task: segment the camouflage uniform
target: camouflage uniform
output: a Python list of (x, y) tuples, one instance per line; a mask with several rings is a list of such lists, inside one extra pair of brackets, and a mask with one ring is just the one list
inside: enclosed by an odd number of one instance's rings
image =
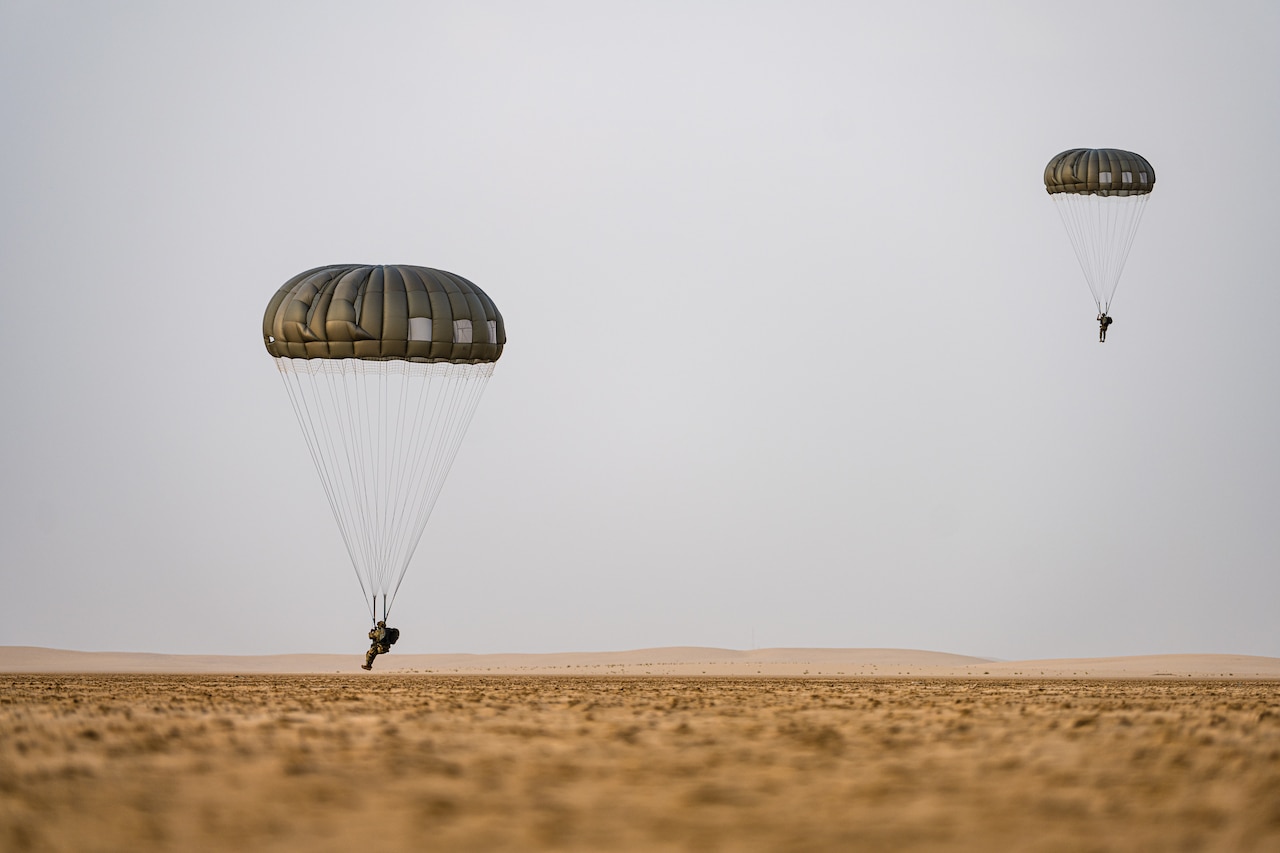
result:
[(378, 621), (375, 628), (370, 630), (368, 637), (371, 641), (371, 647), (366, 653), (366, 659), (361, 668), (371, 671), (373, 662), (377, 655), (389, 653), (393, 644), (398, 640), (400, 630), (393, 628), (387, 628), (384, 621)]
[(1099, 342), (1105, 342), (1107, 330), (1113, 319), (1104, 313), (1100, 313), (1097, 318), (1100, 325)]
[(371, 646), (366, 653), (365, 663), (361, 667), (366, 670), (371, 670), (373, 661), (378, 654), (387, 654), (390, 650), (390, 643), (388, 643), (388, 631), (384, 621), (378, 621), (376, 627), (368, 632), (368, 638), (372, 641)]

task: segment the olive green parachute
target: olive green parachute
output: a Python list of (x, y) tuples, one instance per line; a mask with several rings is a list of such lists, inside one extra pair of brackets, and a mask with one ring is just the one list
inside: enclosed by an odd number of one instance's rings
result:
[(401, 359), (416, 362), (480, 363), (497, 361), (506, 339), (502, 317), (491, 299), (472, 282), (448, 272), (422, 267), (402, 265), (377, 266), (341, 265), (316, 268), (300, 274), (283, 284), (269, 304), (263, 319), (264, 342), (272, 357), (315, 358)]
[(1051, 194), (1064, 193), (1120, 197), (1150, 193), (1155, 184), (1155, 173), (1149, 162), (1141, 156), (1132, 152), (1116, 149), (1070, 149), (1059, 154), (1050, 160), (1045, 169), (1044, 180), (1046, 191)]
[(1104, 314), (1108, 311), (1140, 222), (1146, 202), (1155, 185), (1155, 173), (1150, 163), (1139, 154), (1119, 149), (1077, 149), (1064, 151), (1051, 159), (1044, 170), (1044, 184), (1060, 214), (1099, 312)]
[(263, 317), (263, 343), (279, 369), (373, 619), (386, 618), (490, 376), (506, 344), (505, 324), (493, 301), (475, 284), (453, 273), (417, 266), (336, 265), (316, 268), (297, 275), (281, 286), (269, 303)]

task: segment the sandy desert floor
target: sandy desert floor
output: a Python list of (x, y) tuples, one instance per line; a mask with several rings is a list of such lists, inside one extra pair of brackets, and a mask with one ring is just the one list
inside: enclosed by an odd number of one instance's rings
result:
[(250, 850), (649, 851), (1002, 850), (1053, 851), (1280, 850), (1280, 682), (1250, 680), (679, 677), (418, 675), (144, 675), (0, 673), (0, 849), (54, 851)]

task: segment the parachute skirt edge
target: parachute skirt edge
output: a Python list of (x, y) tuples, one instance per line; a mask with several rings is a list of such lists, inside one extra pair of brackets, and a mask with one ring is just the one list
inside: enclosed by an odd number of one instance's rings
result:
[(492, 376), (497, 362), (492, 361), (458, 362), (439, 360), (417, 360), (397, 358), (372, 359), (355, 357), (335, 358), (313, 358), (282, 356), (272, 356), (280, 373), (351, 375), (377, 375), (394, 373), (407, 376), (426, 377), (451, 377), (469, 379), (486, 379)]

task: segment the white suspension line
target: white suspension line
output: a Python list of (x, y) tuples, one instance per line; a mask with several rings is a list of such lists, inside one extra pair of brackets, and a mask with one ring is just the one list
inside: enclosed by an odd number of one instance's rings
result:
[[(324, 384), (317, 383), (317, 392), (327, 404), (329, 416), (327, 435), (331, 442), (336, 436), (341, 447), (341, 455), (336, 448), (331, 450), (346, 508), (345, 527), (351, 534), (353, 549), (359, 553), (355, 564), (356, 571), (369, 579), (367, 570), (371, 552), (370, 532), (367, 520), (369, 512), (361, 449), (365, 444), (362, 423), (350, 401), (342, 363), (331, 366), (322, 361), (317, 370), (324, 378)], [(371, 587), (371, 592), (378, 591)]]
[(406, 574), (493, 369), (493, 364), (414, 363), (395, 361), (368, 363), (355, 359), (278, 359), (277, 364), (287, 391), (372, 618), (377, 620), (377, 597), (382, 595), (387, 613)]
[(458, 369), (445, 371), (434, 412), (445, 411), (443, 425), (427, 431), (433, 438), (428, 458), (431, 464), (426, 476), (422, 481), (415, 499), (416, 511), (416, 523), (401, 538), (400, 570), (395, 582), (392, 597), (398, 591), (443, 487), (492, 370), (492, 365), (458, 365)]
[[(353, 549), (351, 538), (340, 509), (333, 479), (329, 474), (329, 466), (319, 448), (319, 438), (311, 412), (301, 388), (301, 379), (291, 359), (277, 359), (277, 365), (307, 443), (308, 448), (318, 472), (331, 510), (360, 585), (363, 598), (368, 599), (370, 592), (365, 583), (365, 579), (359, 568), (359, 561)], [(289, 383), (291, 377), (294, 384)]]

